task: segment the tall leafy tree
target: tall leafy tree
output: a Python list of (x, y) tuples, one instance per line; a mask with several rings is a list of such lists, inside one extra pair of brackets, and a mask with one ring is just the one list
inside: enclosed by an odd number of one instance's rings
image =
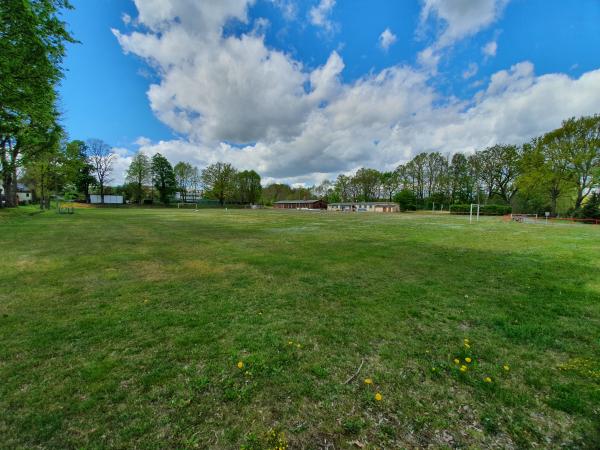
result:
[(347, 175), (341, 174), (337, 178), (334, 185), (334, 189), (342, 202), (346, 202), (350, 200), (351, 196), (351, 187), (350, 189), (351, 179)]
[(518, 186), (516, 181), (520, 173), (521, 161), (522, 154), (518, 146), (512, 145), (496, 145), (490, 148), (490, 152), (495, 163), (494, 172), (494, 184), (496, 189), (496, 193), (502, 197), (508, 205), (510, 204), (515, 195), (518, 191)]
[(387, 200), (392, 201), (394, 195), (398, 190), (400, 182), (399, 175), (397, 171), (389, 171), (381, 173), (381, 186), (382, 192), (384, 196)]
[(563, 147), (573, 173), (573, 177), (576, 189), (575, 209), (579, 209), (582, 205), (584, 201), (594, 188), (600, 186), (600, 115), (586, 117), (582, 117), (578, 119), (572, 118), (563, 122), (562, 127), (555, 131), (557, 139)]
[(174, 167), (174, 172), (177, 186), (177, 190), (180, 194), (180, 198), (185, 202), (187, 199), (187, 194), (191, 187), (192, 181), (194, 174), (194, 167), (190, 164), (186, 162), (178, 162)]
[(90, 186), (95, 183), (95, 179), (93, 175), (93, 168), (87, 158), (87, 147), (84, 141), (75, 140), (66, 144), (64, 151), (64, 163), (65, 184), (73, 186), (79, 195), (83, 195), (87, 199), (89, 196)]
[(74, 41), (59, 17), (60, 10), (72, 7), (67, 0), (2, 0), (0, 4), (0, 174), (7, 193), (7, 205), (12, 206), (16, 205), (16, 194), (17, 172), (20, 166), (30, 162), (47, 148), (57, 127), (58, 117), (56, 102), (57, 97), (55, 88), (63, 73), (61, 65), (65, 52), (65, 43)]
[(221, 205), (224, 205), (225, 201), (232, 198), (235, 194), (237, 177), (237, 171), (231, 164), (218, 162), (207, 167), (202, 171), (201, 180), (206, 192), (211, 196), (218, 200)]
[(238, 196), (241, 202), (247, 204), (254, 204), (258, 202), (261, 197), (262, 189), (261, 182), (261, 178), (259, 174), (253, 170), (246, 170), (238, 173), (237, 178), (238, 192)]
[(531, 144), (524, 146), (522, 164), (523, 172), (518, 181), (520, 187), (530, 196), (538, 192), (546, 195), (549, 199), (552, 213), (556, 215), (558, 199), (573, 186), (573, 172), (569, 165), (567, 153), (562, 145), (558, 136), (553, 133), (548, 133), (542, 137), (534, 139)]
[(167, 159), (159, 153), (157, 153), (152, 157), (151, 166), (152, 175), (154, 186), (159, 193), (160, 201), (164, 204), (169, 204), (171, 195), (176, 191), (176, 182), (173, 168)]
[(363, 201), (369, 201), (378, 199), (379, 197), (381, 185), (381, 176), (380, 172), (374, 169), (366, 168), (361, 168), (356, 173), (353, 179), (359, 189), (360, 194), (360, 199)]
[(152, 169), (150, 160), (146, 154), (139, 152), (133, 157), (127, 172), (126, 181), (131, 184), (132, 188), (134, 200), (138, 202), (141, 205), (144, 199), (144, 186), (148, 184), (152, 179)]

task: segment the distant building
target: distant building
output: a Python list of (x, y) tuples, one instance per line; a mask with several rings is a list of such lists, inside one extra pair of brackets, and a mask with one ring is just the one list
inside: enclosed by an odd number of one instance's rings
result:
[(327, 208), (328, 211), (346, 211), (353, 212), (351, 211), (364, 212), (399, 212), (400, 209), (398, 204), (391, 202), (343, 202), (339, 203), (330, 203)]
[[(25, 185), (21, 183), (17, 183), (17, 200), (19, 204), (27, 204), (31, 203), (33, 199), (32, 196), (32, 191)], [(0, 184), (0, 197), (4, 202), (6, 193), (3, 186)]]
[(312, 199), (310, 200), (285, 200), (276, 202), (273, 204), (274, 208), (283, 209), (327, 209), (327, 202), (323, 200)]
[[(105, 194), (104, 197), (104, 204), (122, 204), (124, 203), (122, 195), (109, 195)], [(90, 203), (93, 204), (101, 204), (102, 202), (102, 196), (98, 194), (94, 194), (90, 195)]]

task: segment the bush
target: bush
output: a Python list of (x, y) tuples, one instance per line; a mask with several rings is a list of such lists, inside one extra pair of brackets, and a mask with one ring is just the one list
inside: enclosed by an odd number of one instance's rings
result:
[[(510, 214), (512, 210), (511, 206), (507, 205), (496, 205), (491, 204), (487, 205), (480, 205), (480, 215), (503, 215)], [(450, 213), (455, 214), (469, 214), (470, 210), (470, 204), (458, 204), (450, 206)], [(476, 213), (475, 206), (474, 208), (474, 213)]]
[(588, 201), (579, 210), (575, 210), (571, 215), (576, 218), (585, 219), (600, 219), (600, 193), (594, 192), (588, 199)]
[(395, 194), (393, 200), (394, 202), (399, 204), (401, 210), (417, 210), (415, 205), (417, 200), (415, 195), (412, 191), (407, 189), (403, 189), (403, 190)]

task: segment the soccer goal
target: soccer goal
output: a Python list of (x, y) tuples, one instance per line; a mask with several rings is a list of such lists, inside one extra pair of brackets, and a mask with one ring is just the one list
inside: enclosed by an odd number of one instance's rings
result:
[(479, 221), (480, 213), (480, 204), (471, 204), (470, 207), (470, 214), (469, 212), (470, 219), (470, 223), (474, 222), (473, 221), (474, 211), (476, 215), (476, 219), (477, 223)]
[(178, 209), (186, 208), (190, 208), (196, 210), (198, 209), (198, 205), (197, 203), (187, 202), (180, 202), (176, 204)]
[(515, 221), (521, 223), (537, 223), (538, 219), (538, 214), (511, 214), (510, 216), (512, 221)]

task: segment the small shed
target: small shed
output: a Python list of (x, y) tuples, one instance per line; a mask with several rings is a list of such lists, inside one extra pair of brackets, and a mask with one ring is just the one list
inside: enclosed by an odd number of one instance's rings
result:
[(284, 200), (273, 203), (274, 208), (283, 209), (307, 209), (322, 210), (327, 209), (327, 202), (321, 199), (313, 199), (309, 200)]

